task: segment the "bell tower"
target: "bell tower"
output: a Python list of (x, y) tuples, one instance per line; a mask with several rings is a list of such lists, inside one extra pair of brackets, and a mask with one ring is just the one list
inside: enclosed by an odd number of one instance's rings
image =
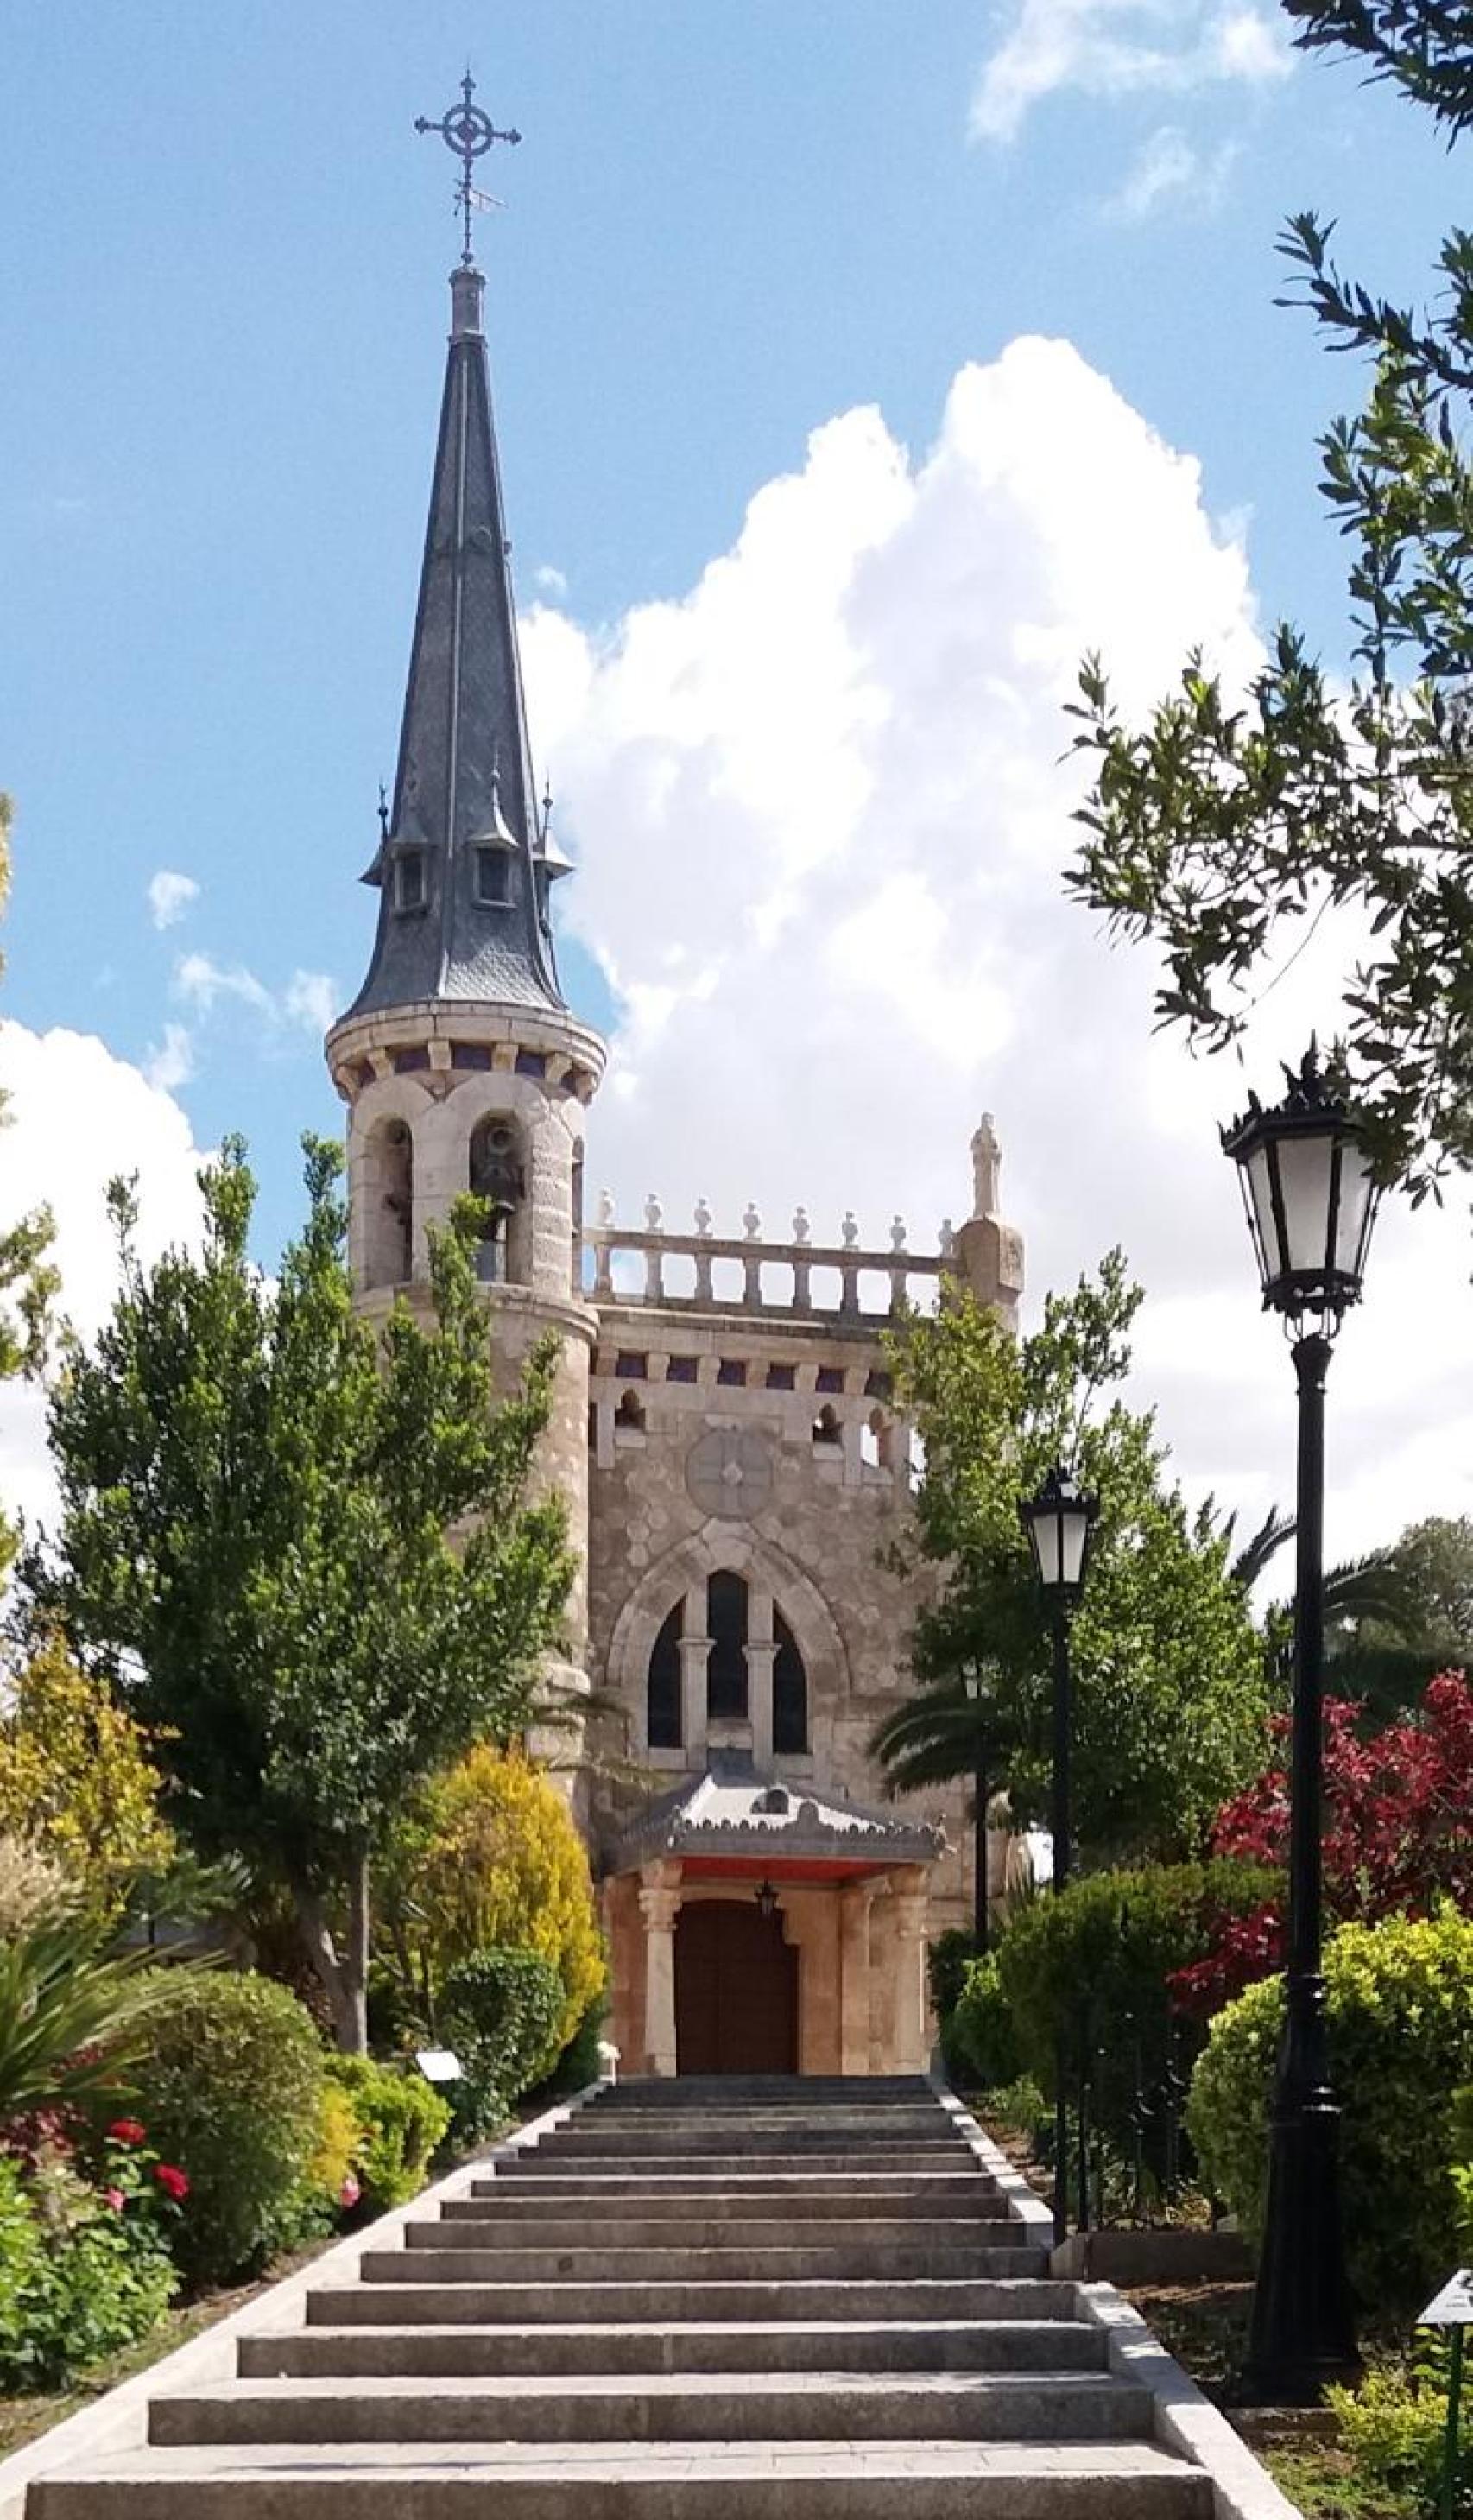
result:
[[(551, 916), (552, 890), (570, 866), (553, 838), (550, 802), (537, 803), (528, 739), (483, 321), (484, 279), (469, 250), (469, 162), (497, 135), (469, 98), (438, 126), (466, 158), (467, 255), (451, 277), (451, 331), (393, 797), (380, 803), (379, 843), (363, 880), (379, 891), (378, 924), (369, 969), (355, 1000), (326, 1036), (327, 1063), (347, 1108), (349, 1252), (355, 1294), (366, 1313), (386, 1313), (398, 1297), (428, 1309), (428, 1232), (468, 1190), (487, 1199), (491, 1221), (477, 1263), (496, 1321), (497, 1357), (510, 1377), (543, 1331), (561, 1337), (554, 1419), (544, 1440), (542, 1476), (564, 1496), (580, 1559), (587, 1561), (587, 1386), (596, 1321), (581, 1286), (584, 1115), (604, 1070), (604, 1044), (568, 1011), (557, 970)], [(586, 1587), (581, 1577), (569, 1609), (570, 1681), (584, 1661)]]

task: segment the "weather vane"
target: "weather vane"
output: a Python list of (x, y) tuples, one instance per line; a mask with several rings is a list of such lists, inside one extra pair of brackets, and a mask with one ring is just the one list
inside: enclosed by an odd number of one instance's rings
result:
[(437, 132), (462, 161), (463, 173), (455, 195), (463, 214), (464, 232), (463, 263), (468, 266), (472, 262), (471, 226), (473, 209), (486, 203), (470, 180), (475, 161), (497, 142), (516, 146), (522, 137), (516, 129), (498, 130), (484, 112), (474, 104), (474, 82), (469, 68), (462, 83), (462, 103), (446, 112), (439, 121), (418, 116), (414, 125), (418, 133)]

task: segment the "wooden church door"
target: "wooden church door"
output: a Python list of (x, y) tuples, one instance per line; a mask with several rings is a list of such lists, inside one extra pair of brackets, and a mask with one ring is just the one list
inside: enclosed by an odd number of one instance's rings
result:
[(797, 1950), (784, 1942), (780, 1918), (764, 1919), (752, 1902), (716, 1900), (686, 1904), (678, 1913), (675, 1936), (677, 2069), (680, 2074), (792, 2074), (797, 2072)]

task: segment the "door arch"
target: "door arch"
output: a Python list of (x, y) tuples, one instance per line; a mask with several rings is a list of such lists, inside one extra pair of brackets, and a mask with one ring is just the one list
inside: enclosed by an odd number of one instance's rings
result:
[(795, 2074), (798, 2068), (798, 1952), (783, 1939), (781, 1914), (768, 1920), (750, 1899), (688, 1901), (679, 1912), (674, 1938), (678, 2074)]

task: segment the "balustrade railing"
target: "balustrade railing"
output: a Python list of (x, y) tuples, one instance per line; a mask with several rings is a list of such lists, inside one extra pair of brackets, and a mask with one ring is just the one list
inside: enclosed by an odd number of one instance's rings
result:
[[(584, 1235), (585, 1278), (596, 1301), (822, 1319), (884, 1320), (897, 1312), (908, 1297), (913, 1280), (933, 1282), (953, 1265), (954, 1238), (950, 1222), (943, 1223), (936, 1253), (911, 1252), (903, 1219), (894, 1219), (887, 1249), (864, 1248), (853, 1213), (846, 1214), (837, 1244), (814, 1244), (806, 1212), (798, 1209), (787, 1240), (766, 1240), (757, 1210), (748, 1205), (740, 1238), (717, 1235), (705, 1201), (698, 1202), (693, 1233), (667, 1232), (658, 1200), (647, 1200), (643, 1228), (617, 1225), (606, 1192), (596, 1224)], [(869, 1276), (888, 1282), (888, 1302), (878, 1309), (863, 1302), (861, 1282)], [(740, 1270), (739, 1292), (717, 1288), (715, 1271), (722, 1262)], [(837, 1278), (838, 1299), (829, 1303), (815, 1295), (815, 1272)], [(672, 1262), (682, 1263), (688, 1285), (672, 1283)], [(636, 1264), (631, 1272), (618, 1270), (621, 1258)]]

